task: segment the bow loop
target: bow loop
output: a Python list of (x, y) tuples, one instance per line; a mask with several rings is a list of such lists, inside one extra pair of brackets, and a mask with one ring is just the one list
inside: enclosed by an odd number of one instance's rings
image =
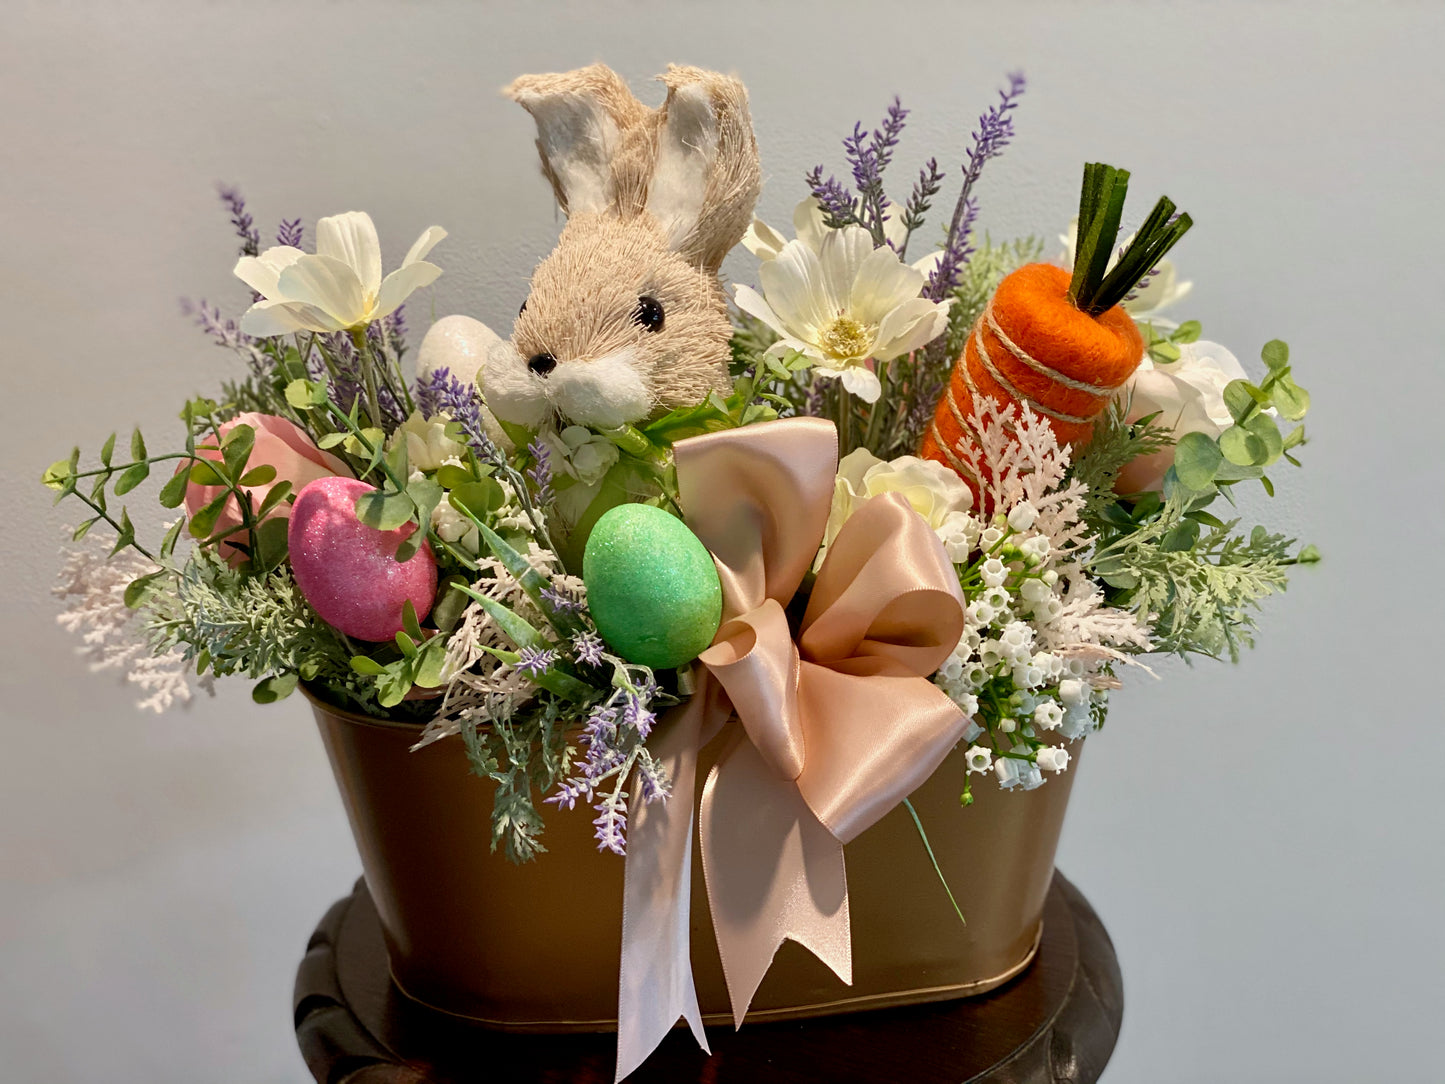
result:
[(959, 641), (964, 629), (964, 602), (955, 571), (936, 535), (901, 495), (889, 493), (869, 499), (851, 515), (829, 548), (814, 585), (803, 620), (799, 646), (804, 659), (860, 676), (887, 675), (928, 677), (942, 665)]

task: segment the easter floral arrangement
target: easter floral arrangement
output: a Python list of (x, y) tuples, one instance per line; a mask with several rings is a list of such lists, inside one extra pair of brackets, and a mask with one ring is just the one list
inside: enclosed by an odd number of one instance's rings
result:
[[(896, 101), (876, 131), (859, 126), (843, 141), (850, 180), (810, 172), (790, 237), (751, 217), (761, 180), (744, 91), (734, 78), (671, 67), (664, 106), (648, 109), (606, 67), (520, 79), (507, 90), (536, 119), (544, 171), (568, 217), (556, 250), (538, 266), (509, 339), (464, 315), (439, 319), (424, 336), (410, 377), (403, 304), (442, 273), (428, 258), (446, 232), (430, 227), (387, 276), (372, 219), (355, 211), (319, 219), (307, 252), (300, 220), (285, 221), (268, 248), (236, 192), (223, 191), (242, 247), (235, 270), (253, 297), (238, 321), (203, 303), (191, 309), (203, 330), (244, 360), (242, 377), (182, 406), (180, 447), (155, 455), (138, 429), (124, 454), (111, 436), (92, 465), (77, 450), (45, 470), (44, 484), (86, 509), (74, 539), (106, 544), (70, 552), (57, 592), (96, 665), (125, 668), (156, 711), (190, 697), (190, 680), (244, 674), (263, 703), (296, 689), (349, 711), (417, 723), (417, 745), (459, 740), (475, 772), (495, 783), (491, 844), (519, 862), (545, 851), (539, 803), (591, 809), (598, 846), (628, 856), (628, 908), (664, 931), (685, 904), (697, 750), (714, 739), (730, 742), (707, 782), (761, 810), (797, 811), (841, 872), (841, 847), (909, 795), (956, 746), (968, 750), (957, 790), (966, 807), (977, 775), (1025, 792), (1068, 768), (1070, 745), (1101, 725), (1120, 672), (1151, 651), (1230, 658), (1251, 641), (1253, 611), (1313, 549), (1217, 513), (1238, 484), (1256, 482), (1273, 495), (1271, 472), (1303, 442), (1307, 403), (1282, 341), (1265, 344), (1257, 380), (1225, 349), (1162, 314), (1189, 293), (1165, 255), (1192, 223), (1164, 198), (1120, 245), (1127, 172), (1090, 164), (1062, 263), (1046, 262), (1036, 237), (996, 244), (979, 238), (977, 185), (986, 164), (1009, 145), (1024, 79), (1014, 76), (974, 132), (950, 215), (917, 259), (925, 220), (949, 175), (929, 159), (902, 200), (883, 188), (907, 115)], [(686, 969), (687, 946), (624, 931), (623, 1061), (635, 1065), (679, 1015), (695, 1022), (689, 987), (656, 1007), (628, 1001), (628, 966)], [(173, 520), (157, 543), (144, 542), (121, 499), (151, 478)], [(735, 1009), (750, 998), (772, 953), (750, 962), (719, 933)], [(740, 241), (757, 258), (756, 287), (721, 288), (718, 268)], [(813, 886), (835, 874), (813, 859), (789, 874)], [(671, 888), (634, 895), (633, 862)], [(727, 881), (703, 849), (709, 887)]]

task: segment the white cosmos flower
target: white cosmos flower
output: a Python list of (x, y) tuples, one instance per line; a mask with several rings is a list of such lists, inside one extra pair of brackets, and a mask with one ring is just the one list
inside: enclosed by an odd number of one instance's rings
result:
[(840, 379), (849, 392), (870, 403), (881, 395), (881, 383), (867, 361), (888, 361), (923, 346), (945, 330), (949, 302), (935, 302), (919, 296), (926, 282), (925, 273), (900, 262), (896, 254), (886, 246), (875, 249), (869, 231), (856, 225), (839, 230), (825, 230), (816, 247), (802, 238), (784, 243), (772, 258), (764, 258), (758, 271), (763, 293), (739, 284), (734, 295), (739, 308), (770, 326), (781, 337), (768, 351), (775, 357), (794, 349), (810, 360), (818, 377)]
[[(810, 195), (797, 204), (793, 213), (793, 222), (797, 240), (802, 241), (816, 252), (820, 250), (823, 239), (829, 231), (821, 205)], [(755, 216), (742, 241), (743, 245), (761, 261), (775, 259), (787, 242), (787, 237)], [(907, 233), (902, 221), (902, 210), (889, 202), (885, 207), (884, 235), (895, 250), (903, 246)], [(941, 250), (937, 250), (910, 264), (926, 275), (932, 272), (942, 255)]]
[[(1122, 302), (1120, 306), (1136, 320), (1146, 320), (1162, 327), (1172, 327), (1174, 322), (1158, 317), (1158, 313), (1187, 295), (1192, 290), (1192, 281), (1179, 281), (1175, 265), (1169, 259), (1161, 259), (1157, 265), (1157, 271), (1133, 297)], [(1071, 222), (1066, 233), (1058, 237), (1065, 247), (1064, 266), (1072, 268), (1075, 256), (1078, 220), (1076, 216)], [(1118, 260), (1117, 248), (1107, 265), (1110, 270)], [(1130, 235), (1120, 247), (1131, 244), (1135, 235)]]
[(238, 261), (233, 272), (262, 296), (243, 316), (239, 327), (247, 334), (263, 337), (302, 331), (331, 332), (358, 328), (392, 313), (416, 290), (433, 283), (442, 270), (423, 258), (447, 233), (439, 226), (429, 227), (412, 246), (399, 269), (382, 279), (380, 243), (371, 217), (362, 211), (321, 218), (317, 224), (317, 252), (311, 255), (291, 246), (275, 246), (255, 257), (245, 256)]

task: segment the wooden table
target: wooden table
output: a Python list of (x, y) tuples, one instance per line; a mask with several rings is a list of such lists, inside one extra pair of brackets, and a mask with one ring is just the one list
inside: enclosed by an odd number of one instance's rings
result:
[[(704, 1056), (685, 1030), (675, 1030), (629, 1080), (627, 1084), (879, 1084), (886, 1081), (919, 1084), (1089, 1084), (1098, 1079), (1114, 1048), (1123, 1013), (1122, 980), (1109, 936), (1083, 896), (1057, 871), (1046, 906), (1043, 936), (1037, 959), (1023, 974), (989, 994), (956, 1001), (798, 1021), (708, 1029), (713, 1057)], [(329, 910), (314, 933), (298, 971), (294, 1000), (297, 1040), (310, 1071), (320, 1084), (613, 1084), (615, 1035), (519, 1035), (492, 1031), (424, 1008), (399, 993), (390, 981), (379, 923), (363, 881)]]

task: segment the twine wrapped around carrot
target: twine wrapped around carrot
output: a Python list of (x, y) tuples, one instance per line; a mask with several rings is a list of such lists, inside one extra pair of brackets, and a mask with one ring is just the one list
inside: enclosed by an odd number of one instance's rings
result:
[(1193, 224), (1187, 214), (1176, 215), (1173, 202), (1162, 197), (1114, 267), (1108, 267), (1127, 189), (1128, 173), (1103, 164), (1086, 165), (1081, 200), (1077, 254), (1072, 272), (1046, 263), (1029, 264), (1004, 277), (971, 332), (920, 446), (920, 456), (949, 465), (980, 495), (981, 485), (956, 451), (961, 441), (973, 439), (969, 423), (975, 397), (983, 395), (1005, 404), (1026, 405), (1049, 422), (1061, 443), (1083, 443), (1092, 435), (1093, 422), (1137, 368), (1144, 354), (1143, 337), (1119, 303)]

